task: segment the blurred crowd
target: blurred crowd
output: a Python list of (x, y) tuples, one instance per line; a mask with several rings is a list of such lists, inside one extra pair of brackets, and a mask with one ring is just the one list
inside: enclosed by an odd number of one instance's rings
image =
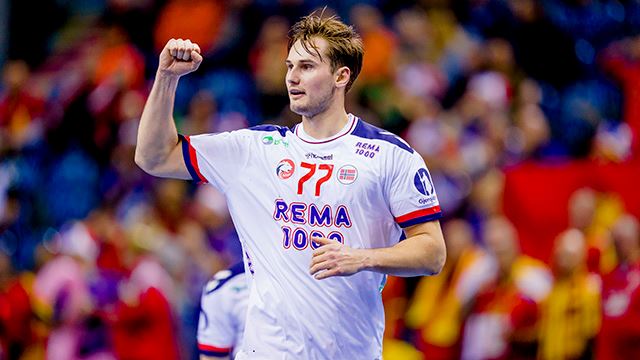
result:
[(440, 276), (414, 279), (391, 278), (383, 294), (387, 315), (385, 359), (529, 359), (640, 358), (640, 231), (637, 218), (609, 189), (577, 188), (567, 203), (548, 205), (568, 208), (566, 230), (556, 235), (551, 258), (535, 258), (523, 253), (515, 224), (502, 211), (505, 170), (529, 162), (561, 164), (578, 161), (638, 165), (640, 123), (640, 2), (629, 0), (370, 0), (366, 1), (274, 0), (63, 0), (42, 2), (36, 11), (30, 2), (10, 1), (8, 56), (2, 67), (0, 90), (0, 359), (194, 359), (200, 291), (211, 275), (242, 258), (223, 195), (210, 186), (147, 177), (133, 162), (138, 121), (157, 66), (157, 54), (171, 36), (198, 42), (206, 59), (198, 71), (180, 80), (174, 116), (182, 134), (227, 131), (268, 122), (290, 126), (300, 119), (289, 111), (284, 79), (288, 27), (300, 17), (325, 4), (362, 34), (366, 53), (362, 73), (347, 97), (347, 110), (406, 139), (424, 157), (432, 173), (445, 216), (443, 223), (448, 251), (447, 263)]

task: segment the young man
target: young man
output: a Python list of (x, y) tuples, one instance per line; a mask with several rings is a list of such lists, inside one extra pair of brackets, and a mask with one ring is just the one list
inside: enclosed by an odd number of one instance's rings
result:
[(197, 334), (198, 348), (200, 355), (200, 360), (229, 359), (236, 353), (241, 346), (244, 329), (249, 291), (247, 275), (245, 273), (243, 263), (239, 263), (226, 270), (219, 271), (205, 286), (201, 297), (201, 309)]
[(236, 359), (380, 359), (384, 319), (380, 291), (386, 275), (415, 276), (436, 274), (441, 270), (446, 256), (443, 238), (438, 220), (441, 214), (433, 183), (422, 158), (400, 138), (370, 125), (345, 111), (345, 94), (355, 80), (361, 68), (363, 51), (361, 39), (353, 29), (335, 18), (325, 18), (312, 14), (295, 24), (291, 31), (286, 80), (291, 110), (302, 116), (302, 122), (291, 129), (266, 125), (223, 134), (183, 137), (178, 135), (172, 118), (174, 97), (179, 77), (197, 69), (202, 60), (198, 46), (187, 40), (170, 40), (162, 51), (156, 79), (141, 119), (135, 162), (147, 172), (157, 176), (187, 179), (210, 183), (224, 192), (245, 253), (245, 261), (252, 277), (244, 342)]

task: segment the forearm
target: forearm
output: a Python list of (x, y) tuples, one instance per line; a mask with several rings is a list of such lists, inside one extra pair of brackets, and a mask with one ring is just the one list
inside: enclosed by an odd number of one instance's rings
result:
[(443, 243), (438, 239), (429, 234), (419, 234), (408, 238), (391, 247), (372, 249), (362, 249), (363, 253), (363, 270), (373, 271), (398, 276), (414, 276), (433, 275), (440, 272), (444, 264), (446, 256), (446, 251)]
[(315, 237), (314, 241), (322, 245), (313, 252), (309, 273), (319, 280), (334, 276), (348, 276), (361, 271), (372, 271), (399, 276), (412, 276), (433, 275), (439, 273), (444, 265), (446, 257), (446, 252), (443, 235), (438, 220), (411, 226), (405, 229), (406, 239), (391, 247), (371, 249), (356, 249), (330, 239), (321, 237)]
[(137, 144), (135, 154), (135, 161), (144, 171), (151, 172), (165, 162), (178, 142), (178, 136), (175, 124), (172, 116), (173, 112), (174, 102), (178, 81), (178, 77), (164, 75), (159, 72), (157, 75), (150, 94), (143, 111), (140, 121), (138, 132)]

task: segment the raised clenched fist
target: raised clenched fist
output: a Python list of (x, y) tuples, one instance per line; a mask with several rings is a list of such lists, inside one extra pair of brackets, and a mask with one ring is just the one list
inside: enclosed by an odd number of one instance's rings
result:
[(203, 59), (200, 53), (200, 48), (196, 43), (192, 43), (190, 40), (176, 39), (170, 39), (165, 46), (160, 55), (158, 71), (163, 74), (174, 76), (181, 76), (194, 71), (199, 67)]

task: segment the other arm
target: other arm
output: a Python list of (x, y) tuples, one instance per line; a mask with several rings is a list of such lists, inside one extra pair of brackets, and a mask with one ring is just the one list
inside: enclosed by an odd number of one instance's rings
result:
[(181, 76), (196, 70), (202, 61), (199, 46), (188, 40), (170, 39), (160, 54), (159, 64), (154, 84), (141, 116), (135, 153), (135, 161), (138, 166), (151, 175), (184, 179), (192, 179), (184, 163), (180, 143), (172, 114), (178, 81)]
[(355, 249), (335, 241), (324, 238), (316, 238), (312, 240), (323, 245), (314, 251), (310, 268), (310, 273), (318, 279), (322, 279), (333, 276), (348, 276), (364, 270), (379, 272), (391, 275), (402, 276), (412, 276), (433, 275), (440, 272), (446, 259), (446, 251), (444, 240), (439, 221), (435, 220), (411, 226), (405, 229), (406, 239), (391, 247), (371, 249)]
[(218, 357), (203, 355), (201, 354), (199, 358), (201, 359), (199, 360), (230, 360), (230, 356), (229, 355)]

